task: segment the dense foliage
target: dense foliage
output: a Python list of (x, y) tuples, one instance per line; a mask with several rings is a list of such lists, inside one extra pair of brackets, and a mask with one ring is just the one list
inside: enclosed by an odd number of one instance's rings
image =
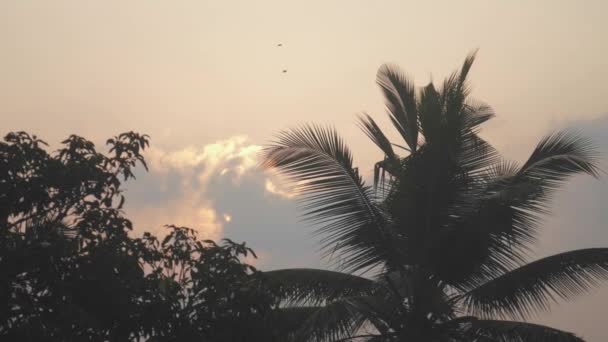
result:
[(161, 239), (149, 233), (137, 238), (132, 237), (132, 223), (124, 215), (121, 183), (134, 177), (134, 168), (140, 164), (147, 167), (141, 153), (148, 145), (148, 136), (128, 132), (108, 140), (109, 155), (97, 151), (93, 143), (77, 136), (69, 137), (58, 151), (49, 154), (43, 141), (24, 132), (9, 133), (0, 145), (0, 275), (0, 312), (0, 340), (12, 341), (243, 341), (258, 337), (269, 340), (265, 323), (273, 299), (261, 291), (260, 282), (254, 281), (260, 274), (253, 267), (242, 262), (240, 258), (253, 252), (244, 245), (225, 240), (220, 246), (212, 241), (199, 241), (194, 231), (188, 228), (169, 226), (166, 236)]

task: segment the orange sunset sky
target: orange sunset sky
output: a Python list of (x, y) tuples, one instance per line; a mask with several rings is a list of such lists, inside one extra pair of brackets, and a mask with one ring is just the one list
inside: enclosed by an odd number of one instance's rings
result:
[[(470, 51), (480, 48), (472, 74), (473, 96), (492, 105), (498, 116), (483, 128), (482, 134), (510, 159), (523, 160), (539, 138), (555, 129), (573, 127), (594, 138), (602, 152), (608, 152), (608, 68), (608, 1), (515, 0), (511, 1), (307, 0), (128, 1), (0, 0), (0, 121), (3, 131), (26, 130), (55, 145), (72, 132), (101, 144), (110, 136), (132, 129), (152, 136), (152, 148), (146, 153), (151, 169), (127, 186), (128, 215), (136, 222), (136, 231), (157, 230), (164, 224), (190, 225), (209, 237), (245, 240), (261, 255), (256, 264), (263, 269), (292, 266), (322, 266), (312, 228), (300, 223), (292, 196), (276, 176), (258, 169), (258, 152), (279, 130), (310, 122), (335, 125), (350, 144), (361, 171), (368, 175), (380, 155), (355, 125), (356, 115), (366, 110), (386, 126), (383, 101), (375, 83), (375, 73), (382, 63), (397, 63), (420, 85), (441, 79), (457, 68)], [(607, 177), (599, 180), (577, 179), (557, 197), (554, 214), (546, 220), (539, 249), (533, 258), (572, 248), (608, 246)], [(541, 316), (537, 321), (575, 332), (593, 342), (607, 341), (608, 285), (576, 302), (555, 306), (553, 313)]]

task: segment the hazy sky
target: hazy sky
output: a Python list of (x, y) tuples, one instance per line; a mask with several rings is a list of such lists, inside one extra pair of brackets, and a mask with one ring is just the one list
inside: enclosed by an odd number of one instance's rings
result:
[[(482, 133), (509, 157), (521, 160), (542, 135), (554, 129), (569, 126), (583, 127), (608, 152), (608, 140), (600, 138), (608, 128), (608, 1), (392, 1), (386, 0), (222, 1), (60, 1), (0, 0), (0, 121), (3, 131), (28, 130), (54, 144), (73, 132), (100, 142), (121, 131), (135, 130), (152, 135), (153, 148), (147, 156), (152, 165), (151, 172), (129, 185), (129, 211), (142, 231), (167, 223), (192, 225), (211, 236), (246, 240), (261, 253), (260, 267), (320, 266), (311, 230), (297, 221), (296, 209), (276, 178), (255, 168), (257, 151), (279, 130), (304, 122), (334, 123), (354, 148), (356, 161), (367, 172), (379, 155), (354, 125), (356, 114), (366, 110), (385, 123), (382, 98), (375, 84), (375, 72), (382, 63), (397, 63), (422, 86), (432, 78), (438, 81), (459, 66), (468, 51), (481, 48), (471, 76), (475, 97), (493, 105), (498, 115)], [(604, 181), (577, 180), (557, 199), (556, 214), (549, 219), (539, 256), (567, 249), (608, 245), (605, 208), (608, 187)], [(562, 305), (541, 321), (580, 333), (590, 341), (604, 341), (603, 323), (608, 314), (608, 287), (574, 304)]]

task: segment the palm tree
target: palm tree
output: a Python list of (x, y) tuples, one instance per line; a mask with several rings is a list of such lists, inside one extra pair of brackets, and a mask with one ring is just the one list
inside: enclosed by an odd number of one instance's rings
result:
[(266, 272), (267, 279), (282, 300), (284, 316), (299, 320), (301, 326), (290, 335), (295, 339), (305, 341), (498, 341), (583, 341), (574, 334), (526, 322), (533, 315), (547, 310), (554, 301), (572, 299), (608, 277), (608, 248), (585, 249), (566, 252), (527, 263), (531, 249), (536, 241), (540, 220), (548, 212), (551, 195), (574, 174), (598, 175), (596, 151), (587, 139), (569, 132), (559, 132), (543, 138), (523, 165), (502, 160), (496, 150), (478, 135), (479, 126), (494, 116), (490, 106), (470, 100), (467, 76), (475, 58), (474, 53), (467, 57), (461, 69), (450, 76), (437, 88), (432, 82), (419, 90), (396, 66), (381, 66), (377, 80), (385, 98), (389, 117), (404, 143), (397, 144), (390, 141), (370, 115), (360, 117), (361, 128), (386, 157), (375, 165), (374, 186), (367, 185), (354, 166), (351, 151), (333, 128), (311, 125), (281, 132), (275, 142), (265, 150), (265, 166), (276, 169), (293, 182), (307, 220), (318, 226), (324, 257), (333, 256), (340, 266), (339, 270), (291, 269)]

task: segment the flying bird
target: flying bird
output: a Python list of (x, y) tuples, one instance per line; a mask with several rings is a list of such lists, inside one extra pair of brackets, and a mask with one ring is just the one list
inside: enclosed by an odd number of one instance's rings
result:
[[(275, 46), (280, 47), (284, 46), (283, 45), (283, 43), (279, 43)], [(282, 72), (283, 73), (287, 73), (287, 69), (283, 69)]]

